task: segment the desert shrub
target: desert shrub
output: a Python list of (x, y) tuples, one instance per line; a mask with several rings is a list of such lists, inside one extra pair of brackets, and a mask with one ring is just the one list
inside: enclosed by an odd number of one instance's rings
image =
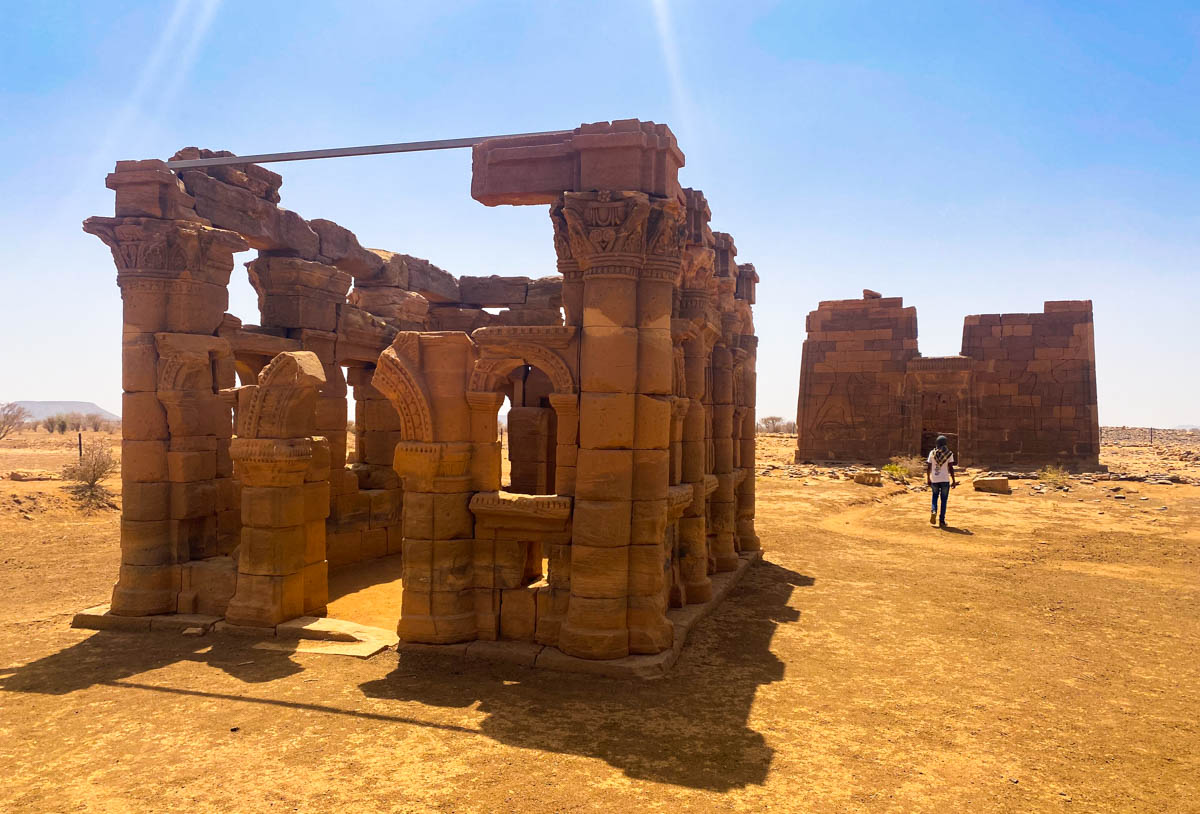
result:
[(89, 413), (84, 418), (89, 428), (94, 432), (99, 432), (104, 424), (104, 421), (101, 415), (96, 413)]
[(0, 439), (21, 428), (29, 416), (28, 411), (14, 402), (0, 404)]
[(60, 434), (65, 434), (68, 427), (68, 422), (63, 416), (57, 416), (55, 423), (55, 430)]
[(885, 471), (890, 467), (894, 467), (898, 470), (902, 471), (907, 477), (919, 477), (924, 475), (926, 464), (926, 460), (919, 456), (893, 456), (885, 469)]
[(100, 482), (117, 471), (119, 464), (108, 442), (102, 439), (95, 439), (86, 443), (79, 458), (63, 467), (62, 473), (63, 479), (75, 482), (69, 489), (84, 508), (90, 510), (101, 508), (115, 508), (109, 492)]
[(1066, 485), (1069, 481), (1069, 474), (1065, 469), (1057, 465), (1047, 465), (1038, 471), (1038, 479), (1055, 486)]
[(881, 470), (884, 473), (890, 475), (903, 482), (907, 482), (908, 478), (908, 473), (905, 467), (897, 463), (890, 463), (883, 466)]
[(93, 488), (102, 480), (115, 472), (119, 464), (112, 452), (110, 443), (101, 439), (94, 439), (86, 443), (78, 460), (65, 465), (62, 472), (64, 479), (78, 482)]

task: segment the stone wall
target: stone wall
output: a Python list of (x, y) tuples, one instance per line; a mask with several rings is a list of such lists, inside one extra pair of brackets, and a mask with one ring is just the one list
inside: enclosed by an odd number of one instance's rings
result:
[(978, 315), (966, 317), (961, 355), (952, 357), (920, 357), (917, 346), (916, 312), (897, 298), (885, 298), (867, 291), (862, 299), (824, 302), (808, 316), (808, 336), (804, 344), (797, 417), (799, 434), (796, 461), (862, 461), (885, 463), (891, 456), (924, 455), (938, 434), (948, 435), (961, 462), (994, 467), (1032, 467), (1056, 463), (1072, 468), (1098, 467), (1098, 425), (1091, 301), (1047, 302), (1043, 313)]
[(1027, 467), (1052, 462), (1093, 467), (1098, 464), (1099, 438), (1092, 304), (1086, 301), (1046, 301), (1042, 313), (967, 316), (964, 327), (962, 355), (973, 359), (971, 392), (973, 420), (970, 450), (973, 458), (989, 464)]
[(857, 300), (824, 301), (806, 318), (807, 337), (803, 345), (797, 424), (799, 436), (796, 460), (845, 460), (884, 461), (906, 449), (906, 427), (904, 421), (904, 384), (909, 361), (918, 356), (916, 309), (904, 306), (901, 298), (883, 298), (876, 295)]

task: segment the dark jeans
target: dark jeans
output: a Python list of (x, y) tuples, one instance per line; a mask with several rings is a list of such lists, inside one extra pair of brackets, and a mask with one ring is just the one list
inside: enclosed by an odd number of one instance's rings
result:
[(950, 482), (936, 482), (931, 484), (932, 500), (931, 512), (937, 512), (939, 495), (941, 499), (941, 507), (939, 521), (944, 523), (945, 519), (947, 501), (950, 489)]

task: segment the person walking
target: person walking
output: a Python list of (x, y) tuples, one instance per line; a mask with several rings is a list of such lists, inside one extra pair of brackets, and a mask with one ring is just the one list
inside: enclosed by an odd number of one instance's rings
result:
[[(945, 517), (949, 490), (957, 485), (954, 469), (955, 456), (948, 446), (948, 439), (943, 435), (939, 435), (936, 440), (936, 446), (928, 455), (926, 463), (926, 480), (932, 491), (932, 501), (930, 519), (930, 525), (946, 526)], [(941, 501), (940, 516), (938, 511), (939, 496)]]

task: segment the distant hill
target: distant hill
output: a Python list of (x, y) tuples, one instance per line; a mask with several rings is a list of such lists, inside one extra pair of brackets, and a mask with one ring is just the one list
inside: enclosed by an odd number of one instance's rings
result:
[(1200, 430), (1200, 425), (1178, 425), (1172, 429), (1183, 430)]
[(86, 414), (97, 413), (107, 420), (120, 420), (120, 416), (114, 414), (100, 407), (93, 402), (71, 401), (19, 401), (15, 403), (26, 409), (30, 414), (32, 420), (38, 420), (58, 414), (77, 413)]

